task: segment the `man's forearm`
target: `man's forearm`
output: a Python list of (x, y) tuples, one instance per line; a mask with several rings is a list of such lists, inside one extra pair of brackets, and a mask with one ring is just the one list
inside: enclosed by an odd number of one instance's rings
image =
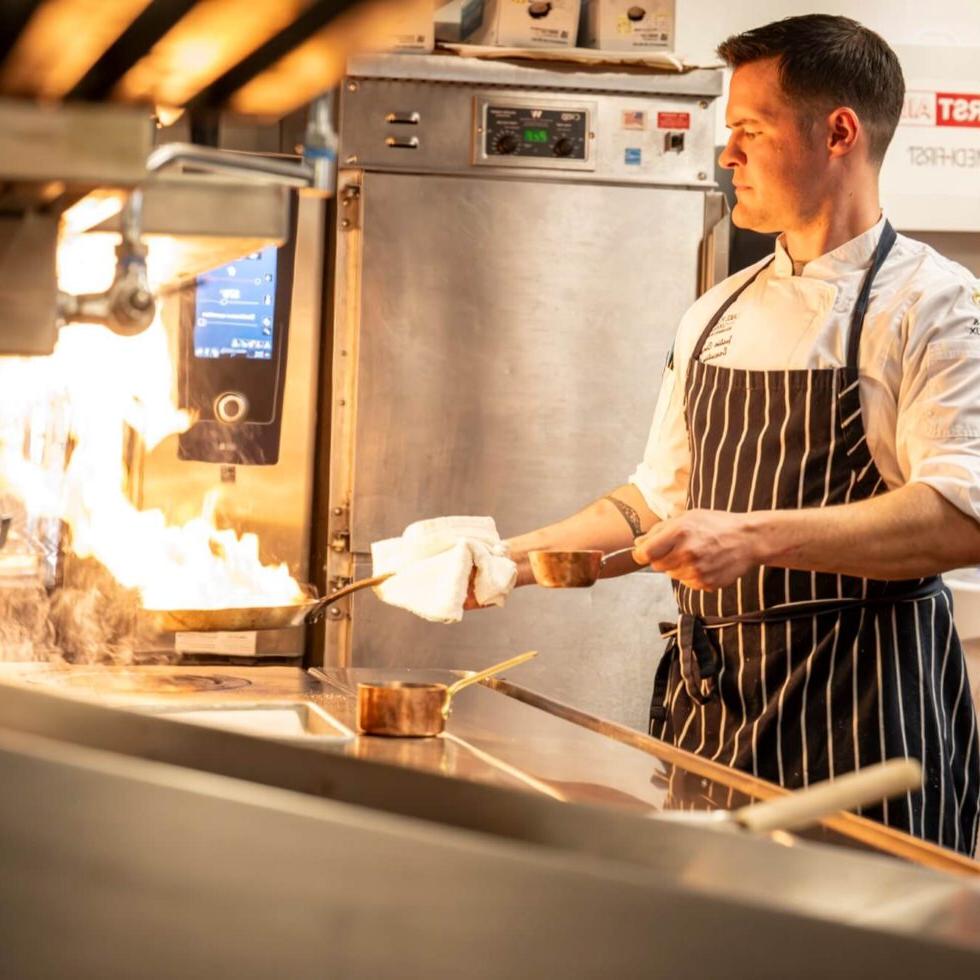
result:
[[(548, 526), (508, 539), (507, 543), (512, 557), (518, 564), (518, 585), (528, 584), (533, 579), (526, 557), (530, 550), (560, 549), (565, 550), (594, 549), (607, 552), (627, 547), (635, 539), (634, 527), (638, 526), (641, 532), (649, 529), (658, 520), (647, 506), (642, 496), (634, 486), (626, 485), (612, 491), (615, 501), (605, 497), (595, 501), (576, 514)], [(621, 574), (635, 569), (635, 563), (629, 562), (621, 566), (610, 567), (607, 574)]]
[(890, 580), (923, 577), (956, 567), (980, 563), (980, 525), (926, 484), (916, 483), (864, 501), (820, 509), (756, 512), (750, 515), (750, 532), (755, 541), (760, 564)]

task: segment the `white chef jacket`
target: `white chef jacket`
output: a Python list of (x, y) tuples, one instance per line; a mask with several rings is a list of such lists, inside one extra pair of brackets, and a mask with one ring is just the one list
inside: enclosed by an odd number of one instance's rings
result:
[[(914, 482), (927, 483), (962, 511), (980, 520), (980, 285), (970, 272), (922, 243), (900, 235), (877, 275), (859, 346), (860, 398), (868, 448), (889, 490)], [(830, 368), (845, 365), (850, 317), (885, 221), (883, 217), (873, 228), (809, 263), (796, 276), (782, 236), (776, 243), (775, 258), (725, 313), (705, 344), (700, 360), (738, 369), (771, 370)], [(684, 416), (684, 389), (688, 362), (702, 330), (723, 302), (757, 271), (766, 259), (724, 280), (697, 300), (682, 318), (663, 379), (643, 460), (628, 480), (641, 492), (649, 508), (662, 520), (684, 511), (691, 460)]]

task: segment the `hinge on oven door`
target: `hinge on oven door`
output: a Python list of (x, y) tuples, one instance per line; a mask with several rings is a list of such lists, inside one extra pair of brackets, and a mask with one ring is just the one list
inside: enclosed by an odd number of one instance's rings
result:
[(339, 196), (341, 213), (340, 218), (340, 228), (346, 232), (360, 228), (360, 185), (350, 183), (344, 186)]

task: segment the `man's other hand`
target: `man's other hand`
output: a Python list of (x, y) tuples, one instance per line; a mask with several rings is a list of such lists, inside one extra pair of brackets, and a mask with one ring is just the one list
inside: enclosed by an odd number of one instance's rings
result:
[(663, 572), (691, 588), (701, 590), (715, 590), (729, 585), (761, 563), (752, 515), (695, 509), (656, 524), (649, 532), (636, 540), (634, 551), (635, 560), (649, 565), (653, 570)]

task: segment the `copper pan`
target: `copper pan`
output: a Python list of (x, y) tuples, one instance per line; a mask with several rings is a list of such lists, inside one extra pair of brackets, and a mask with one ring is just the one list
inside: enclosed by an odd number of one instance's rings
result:
[[(545, 588), (576, 588), (592, 586), (598, 579), (604, 566), (611, 560), (621, 555), (634, 552), (632, 546), (605, 554), (598, 550), (534, 550), (527, 552), (532, 572), (537, 583)], [(641, 563), (636, 562), (638, 567), (643, 567)]]
[(143, 610), (142, 614), (149, 627), (161, 632), (212, 632), (227, 631), (231, 632), (279, 629), (317, 622), (330, 604), (360, 590), (378, 585), (388, 579), (393, 572), (355, 582), (322, 598), (301, 603), (279, 606), (233, 607), (219, 609)]
[(437, 683), (390, 682), (386, 683), (358, 683), (357, 688), (357, 728), (362, 734), (408, 737), (430, 737), (442, 733), (451, 709), (452, 698), (462, 689), (485, 678), (527, 661), (536, 656), (537, 651), (528, 651), (448, 685)]

